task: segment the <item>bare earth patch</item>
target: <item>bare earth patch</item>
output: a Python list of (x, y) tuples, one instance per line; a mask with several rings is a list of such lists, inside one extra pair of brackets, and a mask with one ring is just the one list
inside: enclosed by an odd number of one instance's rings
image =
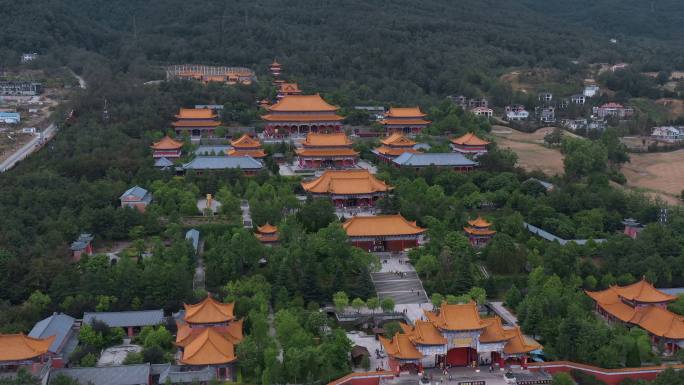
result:
[(627, 186), (636, 188), (648, 190), (658, 195), (670, 203), (682, 204), (677, 198), (684, 188), (684, 149), (672, 152), (660, 153), (630, 154), (631, 162), (624, 165), (622, 170), (628, 181)]
[(515, 152), (518, 156), (518, 166), (528, 171), (533, 171), (538, 170), (548, 175), (563, 174), (564, 170), (563, 163), (563, 157), (558, 150), (549, 148), (542, 145), (544, 136), (554, 129), (552, 127), (542, 128), (533, 133), (525, 133), (502, 126), (493, 126), (492, 133), (497, 136), (496, 140), (500, 148), (507, 148)]

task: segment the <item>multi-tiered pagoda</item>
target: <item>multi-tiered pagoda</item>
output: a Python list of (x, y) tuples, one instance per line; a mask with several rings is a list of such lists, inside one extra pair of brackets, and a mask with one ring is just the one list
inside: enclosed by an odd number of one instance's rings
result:
[(183, 142), (177, 141), (173, 139), (168, 136), (166, 136), (159, 141), (154, 143), (151, 147), (153, 151), (153, 159), (165, 158), (171, 160), (177, 159), (181, 157), (181, 151), (183, 146)]
[(303, 147), (296, 150), (299, 167), (305, 169), (338, 168), (351, 168), (355, 166), (359, 157), (359, 153), (353, 149), (351, 140), (343, 133), (322, 134), (320, 133), (309, 133), (306, 138), (302, 143)]
[(417, 153), (418, 151), (414, 149), (416, 142), (397, 132), (390, 135), (382, 140), (381, 141), (381, 146), (374, 149), (373, 152), (378, 158), (380, 160), (386, 163), (391, 163), (391, 161), (404, 153)]
[(419, 107), (410, 107), (406, 108), (390, 107), (389, 111), (385, 114), (385, 118), (381, 122), (385, 128), (386, 135), (395, 132), (402, 132), (405, 134), (414, 135), (419, 133), (431, 123), (431, 122), (425, 119), (426, 115), (421, 111)]
[(267, 108), (268, 114), (261, 116), (266, 123), (264, 129), (264, 136), (281, 138), (296, 134), (305, 134), (311, 132), (340, 132), (342, 127), (342, 117), (336, 114), (338, 107), (330, 105), (322, 99), (320, 95), (317, 94), (313, 95), (288, 95), (284, 96), (275, 104)]
[(220, 125), (217, 115), (210, 109), (191, 109), (181, 108), (178, 114), (175, 115), (176, 121), (172, 123), (178, 136), (185, 133), (193, 137), (208, 136), (212, 136), (215, 128)]
[(461, 153), (465, 155), (469, 155), (478, 156), (487, 153), (487, 146), (490, 142), (483, 140), (473, 133), (468, 133), (462, 136), (451, 140), (451, 146), (453, 151)]
[(496, 231), (489, 228), (493, 225), (485, 219), (478, 216), (475, 220), (469, 220), (468, 222), (469, 226), (464, 226), (464, 231), (470, 242), (473, 247), (482, 247), (486, 245), (496, 233)]
[(247, 134), (243, 134), (238, 140), (231, 141), (232, 150), (231, 148), (228, 152), (228, 156), (251, 156), (252, 158), (259, 159), (266, 157), (266, 154), (263, 149), (261, 142), (257, 139)]

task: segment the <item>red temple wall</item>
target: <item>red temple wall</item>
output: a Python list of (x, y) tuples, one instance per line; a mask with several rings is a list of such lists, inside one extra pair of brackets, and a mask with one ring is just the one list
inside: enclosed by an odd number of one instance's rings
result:
[[(660, 372), (667, 368), (665, 367), (655, 367), (612, 369), (604, 369), (588, 365), (578, 364), (571, 362), (560, 361), (562, 362), (534, 363), (529, 365), (529, 370), (536, 371), (542, 369), (549, 373), (554, 374), (562, 372), (568, 373), (573, 370), (577, 370), (589, 375), (593, 376), (609, 385), (619, 385), (620, 382), (626, 379), (654, 380)], [(677, 368), (682, 370), (682, 365), (678, 365)]]

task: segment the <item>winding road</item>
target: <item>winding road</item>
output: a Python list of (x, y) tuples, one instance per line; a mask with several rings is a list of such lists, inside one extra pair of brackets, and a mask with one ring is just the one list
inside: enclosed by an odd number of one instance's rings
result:
[(55, 134), (57, 130), (56, 124), (52, 123), (40, 134), (31, 139), (30, 141), (16, 151), (16, 152), (0, 163), (0, 173), (7, 171), (16, 165), (20, 161), (24, 159), (34, 152), (41, 148), (43, 144), (50, 140)]

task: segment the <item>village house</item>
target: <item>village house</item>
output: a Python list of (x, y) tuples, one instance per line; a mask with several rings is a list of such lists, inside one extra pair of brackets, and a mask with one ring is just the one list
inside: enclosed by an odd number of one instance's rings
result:
[(524, 106), (520, 105), (513, 106), (509, 106), (505, 107), (505, 113), (504, 118), (509, 121), (520, 121), (525, 120), (529, 118), (529, 113)]
[(639, 233), (644, 230), (644, 226), (635, 219), (631, 218), (627, 218), (621, 223), (625, 226), (623, 232), (624, 234), (633, 239), (637, 238)]
[(535, 113), (537, 116), (540, 122), (545, 123), (554, 123), (555, 121), (555, 108), (550, 106), (548, 107), (535, 107)]
[(97, 321), (102, 322), (108, 326), (114, 328), (124, 328), (128, 337), (132, 337), (138, 334), (144, 326), (155, 326), (164, 324), (165, 320), (163, 309), (158, 310), (125, 311), (117, 312), (85, 312), (83, 316), (83, 323), (91, 325)]
[(473, 133), (468, 133), (460, 137), (456, 138), (450, 140), (450, 145), (454, 151), (463, 154), (468, 155), (479, 156), (487, 153), (487, 146), (491, 143), (482, 139)]
[(626, 107), (621, 104), (612, 102), (601, 105), (602, 106), (597, 107), (593, 107), (593, 114), (601, 119), (611, 116), (619, 118), (627, 118), (631, 117), (634, 113), (634, 109), (630, 107)]
[(39, 57), (39, 54), (34, 52), (35, 53), (23, 53), (21, 56), (21, 63), (28, 63), (35, 60)]
[(380, 336), (380, 341), (389, 358), (389, 368), (396, 374), (411, 369), (421, 372), (426, 368), (446, 366), (466, 366), (474, 364), (495, 364), (502, 368), (508, 363), (526, 367), (529, 353), (542, 348), (537, 342), (523, 335), (519, 327), (504, 327), (500, 317), (481, 318), (476, 302), (461, 304), (448, 304), (444, 301), (437, 311), (423, 311), (427, 320), (416, 320), (414, 325), (400, 324), (404, 333), (397, 333), (391, 340)]
[(478, 116), (482, 116), (488, 118), (494, 117), (493, 116), (493, 111), (491, 108), (485, 107), (476, 107), (471, 110), (471, 111), (474, 115)]
[(310, 132), (302, 143), (302, 148), (296, 149), (297, 160), (299, 168), (308, 169), (337, 168), (352, 168), (356, 166), (359, 158), (359, 153), (352, 148), (352, 141), (343, 133), (334, 133), (328, 134), (316, 133)]
[(285, 138), (294, 135), (306, 134), (310, 132), (317, 133), (336, 133), (341, 131), (343, 118), (336, 113), (339, 108), (329, 104), (318, 94), (312, 95), (287, 95), (283, 97), (275, 104), (267, 108), (268, 113), (261, 118), (266, 122), (263, 133), (265, 137)]
[(415, 153), (419, 152), (415, 148), (416, 142), (397, 132), (392, 134), (381, 140), (381, 146), (380, 146), (371, 151), (377, 156), (379, 160), (385, 163), (390, 163), (392, 160), (406, 152), (411, 153)]
[(416, 247), (423, 243), (426, 229), (419, 226), (414, 222), (409, 221), (400, 215), (380, 215), (378, 216), (354, 216), (343, 223), (342, 226), (353, 246), (360, 248), (369, 252), (397, 252)]
[(595, 96), (599, 93), (600, 89), (600, 87), (594, 82), (586, 82), (584, 87), (583, 94), (585, 97), (590, 98)]
[(0, 123), (9, 124), (19, 124), (21, 121), (21, 117), (20, 113), (16, 112), (8, 112), (0, 111)]
[(380, 123), (385, 127), (385, 133), (388, 134), (395, 132), (401, 132), (408, 135), (414, 135), (419, 133), (428, 126), (431, 122), (425, 119), (426, 116), (417, 105), (416, 107), (390, 107), (384, 118)]
[(72, 242), (70, 248), (72, 252), (72, 262), (78, 262), (84, 254), (91, 255), (93, 252), (92, 242), (94, 238), (91, 234), (86, 233), (82, 233), (76, 241)]
[(264, 224), (266, 225), (261, 226), (257, 226), (257, 231), (255, 235), (258, 240), (262, 243), (266, 245), (273, 245), (279, 243), (278, 227), (274, 226), (269, 223)]
[(571, 102), (574, 104), (584, 105), (586, 102), (586, 96), (582, 94), (576, 94), (571, 96)]
[(262, 143), (257, 139), (247, 134), (244, 134), (238, 139), (231, 142), (232, 149), (228, 150), (227, 154), (230, 156), (251, 156), (252, 158), (259, 159), (266, 157), (266, 153), (264, 151), (262, 147)]
[(182, 166), (183, 171), (187, 174), (191, 173), (197, 175), (201, 175), (205, 172), (219, 171), (224, 170), (229, 170), (233, 169), (242, 171), (246, 175), (254, 175), (264, 169), (263, 164), (250, 156), (197, 156), (191, 161)]
[(674, 143), (684, 141), (684, 126), (675, 127), (673, 126), (662, 126), (660, 127), (654, 127), (651, 136), (652, 139), (659, 141), (670, 143)]
[(348, 207), (370, 207), (375, 206), (376, 202), (381, 198), (386, 197), (393, 187), (378, 179), (366, 169), (359, 169), (357, 170), (327, 170), (320, 176), (314, 179), (301, 182), (302, 188), (309, 194), (315, 197), (326, 197), (332, 200), (335, 206), (339, 208)]
[(48, 349), (46, 355), (52, 359), (52, 367), (58, 368), (62, 367), (68, 362), (70, 354), (73, 352), (78, 344), (78, 327), (74, 318), (62, 313), (53, 313), (52, 315), (36, 323), (27, 336), (36, 339), (46, 339), (53, 336), (55, 337)]
[(468, 108), (471, 110), (478, 108), (488, 108), (489, 106), (488, 101), (487, 99), (483, 97), (484, 98), (473, 98), (468, 101)]
[(401, 168), (410, 168), (415, 170), (419, 170), (424, 168), (431, 167), (446, 169), (451, 169), (458, 172), (468, 172), (473, 170), (479, 164), (467, 158), (462, 153), (453, 152), (451, 153), (405, 153), (392, 160), (392, 164), (396, 167)]
[(181, 158), (182, 152), (183, 142), (174, 140), (168, 136), (164, 136), (160, 141), (156, 142), (150, 147), (153, 151), (153, 159), (165, 158), (169, 160), (173, 160)]
[(135, 186), (130, 188), (120, 196), (121, 208), (132, 208), (136, 209), (141, 212), (145, 212), (147, 206), (151, 203), (152, 199), (152, 194), (147, 190), (139, 186)]
[(676, 296), (667, 294), (657, 289), (650, 283), (644, 279), (628, 286), (610, 286), (607, 290), (592, 292), (588, 291), (585, 293), (595, 301), (596, 312), (610, 322), (620, 323), (628, 327), (636, 326), (648, 332), (654, 345), (661, 344), (665, 347), (665, 355), (671, 355), (684, 347), (684, 317), (671, 312), (667, 308), (668, 304), (678, 299)]
[(452, 96), (454, 95), (446, 97), (450, 100), (455, 104), (465, 110), (468, 106), (468, 99), (465, 95)]
[(221, 303), (208, 295), (204, 300), (197, 304), (192, 305), (184, 304), (184, 310), (176, 314), (177, 333), (175, 343), (179, 349), (177, 364), (182, 365), (184, 370), (198, 370), (208, 366), (216, 373), (216, 378), (223, 380), (236, 380), (235, 365), (237, 361), (235, 346), (243, 340), (243, 321), (236, 319), (233, 312), (235, 303)]
[(538, 94), (538, 100), (542, 102), (547, 103), (551, 102), (553, 99), (553, 94), (549, 92), (542, 92)]
[(478, 216), (475, 220), (468, 220), (468, 225), (463, 228), (466, 236), (468, 237), (470, 244), (474, 247), (484, 247), (492, 238), (497, 232), (489, 228), (493, 225), (485, 219)]
[(217, 115), (210, 109), (195, 109), (181, 108), (175, 117), (176, 121), (172, 123), (177, 135), (179, 136), (186, 134), (196, 138), (203, 136), (213, 136), (213, 133), (216, 127), (220, 126)]
[(42, 84), (37, 82), (27, 81), (0, 81), (0, 96), (35, 96), (41, 94), (43, 90)]

